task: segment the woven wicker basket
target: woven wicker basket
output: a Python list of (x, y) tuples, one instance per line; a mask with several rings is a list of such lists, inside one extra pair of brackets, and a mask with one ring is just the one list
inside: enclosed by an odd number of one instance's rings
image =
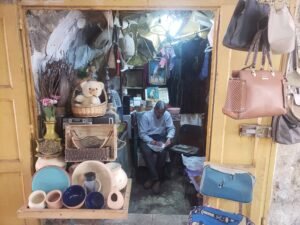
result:
[(105, 89), (103, 89), (103, 92), (105, 97), (105, 101), (101, 103), (97, 106), (84, 107), (82, 106), (75, 106), (75, 92), (79, 90), (77, 89), (76, 88), (73, 92), (72, 99), (72, 112), (75, 117), (97, 117), (105, 115), (107, 109), (107, 105), (108, 99)]
[[(87, 160), (110, 161), (115, 161), (117, 157), (117, 128), (115, 124), (95, 124), (91, 125), (67, 125), (65, 128), (65, 162), (79, 162)], [(89, 148), (77, 148), (72, 140), (73, 134), (74, 130), (78, 136), (83, 137), (93, 136), (98, 138), (107, 140), (105, 146), (98, 148), (93, 147)]]

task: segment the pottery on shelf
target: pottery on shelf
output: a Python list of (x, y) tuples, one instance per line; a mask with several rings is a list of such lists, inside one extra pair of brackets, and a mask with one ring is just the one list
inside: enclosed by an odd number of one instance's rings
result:
[(128, 180), (128, 178), (126, 172), (122, 169), (121, 164), (120, 164), (116, 162), (111, 162), (106, 164), (105, 164), (109, 169), (112, 173), (113, 183), (113, 188), (119, 190), (121, 190), (125, 188), (127, 184)]
[(101, 192), (106, 200), (108, 196), (108, 195), (111, 191), (113, 186), (113, 177), (109, 168), (103, 163), (99, 161), (92, 160), (88, 160), (81, 163), (77, 166), (76, 167), (72, 175), (72, 184), (84, 185), (84, 183), (85, 179), (84, 174), (88, 172), (94, 172), (96, 176), (96, 180), (98, 181), (101, 186)]
[(68, 208), (72, 209), (81, 208), (83, 205), (85, 201), (86, 195), (85, 189), (82, 186), (78, 185), (72, 185), (66, 189), (63, 193), (62, 199), (63, 201), (63, 205)]
[(86, 208), (91, 209), (99, 209), (103, 208), (105, 202), (104, 200), (104, 196), (99, 192), (90, 192), (87, 196), (85, 202), (85, 204)]
[(62, 208), (63, 203), (62, 202), (62, 192), (59, 190), (55, 190), (48, 192), (46, 196), (46, 200), (47, 208), (53, 209), (57, 209)]
[(46, 207), (46, 193), (44, 191), (40, 190), (36, 190), (31, 193), (28, 198), (28, 207), (32, 209), (42, 209)]
[(111, 209), (121, 209), (123, 207), (124, 203), (124, 198), (121, 192), (117, 190), (113, 190), (109, 195), (107, 201), (107, 207)]
[(35, 167), (36, 171), (37, 171), (42, 168), (46, 166), (57, 166), (63, 169), (65, 169), (66, 165), (66, 163), (64, 159), (65, 158), (61, 156), (59, 157), (54, 158), (50, 158), (38, 157), (38, 158), (35, 164)]

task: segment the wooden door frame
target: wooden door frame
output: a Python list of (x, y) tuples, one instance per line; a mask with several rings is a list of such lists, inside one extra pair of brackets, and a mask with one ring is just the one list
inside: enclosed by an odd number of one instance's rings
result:
[[(218, 75), (217, 66), (218, 58), (221, 58), (218, 46), (220, 37), (219, 28), (220, 13), (223, 5), (235, 5), (238, 0), (201, 0), (185, 0), (180, 1), (168, 0), (117, 0), (113, 1), (105, 0), (100, 1), (94, 0), (88, 0), (84, 1), (80, 0), (49, 1), (27, 0), (21, 0), (19, 3), (20, 14), (22, 18), (20, 21), (20, 26), (23, 27), (22, 31), (25, 63), (27, 82), (29, 84), (28, 91), (28, 95), (30, 100), (31, 117), (33, 122), (35, 135), (37, 138), (38, 131), (37, 120), (33, 118), (37, 118), (37, 107), (35, 99), (34, 86), (30, 58), (29, 35), (27, 30), (24, 25), (26, 20), (26, 11), (35, 9), (54, 10), (64, 9), (65, 10), (165, 10), (211, 10), (215, 13), (214, 30), (214, 46), (212, 54), (211, 70), (210, 77), (209, 97), (208, 118), (207, 122), (206, 151), (207, 160), (210, 161), (211, 142), (213, 119), (213, 112), (215, 108), (215, 99), (217, 75)], [(274, 163), (272, 163), (269, 168), (268, 177), (268, 189), (271, 190), (272, 186), (272, 182)], [(265, 217), (267, 216), (271, 197), (271, 192), (266, 194), (266, 198), (264, 213)], [(274, 162), (276, 155), (276, 144), (271, 145), (274, 150), (270, 156), (271, 161)], [(282, 57), (281, 65), (282, 71), (286, 63), (287, 57)], [(291, 0), (290, 8), (294, 9), (296, 5), (296, 0)]]

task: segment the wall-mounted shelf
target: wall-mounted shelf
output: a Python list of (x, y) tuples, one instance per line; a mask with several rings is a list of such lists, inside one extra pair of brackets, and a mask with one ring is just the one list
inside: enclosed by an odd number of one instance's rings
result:
[(128, 212), (130, 196), (132, 180), (128, 179), (127, 187), (124, 192), (124, 198), (125, 202), (123, 208), (119, 210), (103, 209), (94, 210), (88, 209), (69, 209), (65, 208), (59, 209), (31, 209), (27, 207), (27, 205), (22, 206), (21, 208), (17, 210), (17, 214), (18, 218), (22, 218), (25, 219), (29, 218), (42, 219), (92, 219), (90, 220), (97, 219), (124, 219), (128, 218)]
[(124, 88), (129, 89), (146, 89), (143, 87), (134, 87), (124, 86)]

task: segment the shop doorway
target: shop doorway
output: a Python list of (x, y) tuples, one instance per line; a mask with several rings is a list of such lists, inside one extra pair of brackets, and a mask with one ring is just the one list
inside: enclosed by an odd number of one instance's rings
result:
[[(206, 155), (206, 134), (209, 99), (210, 73), (213, 45), (212, 41), (214, 14), (212, 10), (186, 10), (171, 11), (167, 10), (149, 11), (99, 11), (77, 10), (30, 10), (26, 12), (27, 25), (31, 48), (31, 64), (36, 93), (41, 89), (38, 79), (40, 73), (46, 69), (58, 70), (68, 63), (70, 69), (69, 85), (77, 85), (79, 81), (88, 77), (104, 82), (108, 90), (110, 99), (116, 108), (117, 115), (115, 120), (126, 121), (129, 132), (126, 151), (127, 156), (118, 160), (124, 166), (126, 171), (133, 179), (133, 188), (129, 212), (134, 213), (188, 214), (191, 206), (201, 204), (202, 200), (197, 192), (201, 170), (194, 174), (188, 173), (187, 166), (183, 164), (181, 153), (186, 157), (203, 157), (203, 162)], [(132, 115), (134, 111), (146, 111), (151, 109), (157, 100), (162, 100), (167, 104), (177, 131), (173, 141), (177, 149), (170, 150), (166, 166), (165, 177), (160, 195), (155, 195), (149, 190), (143, 190), (143, 184), (147, 171), (138, 148), (138, 127), (135, 127)], [(70, 103), (72, 89), (61, 89), (60, 96), (65, 98), (64, 111), (57, 121), (57, 132), (64, 140), (64, 118), (73, 119)], [(42, 125), (39, 130), (42, 137), (43, 129)]]

